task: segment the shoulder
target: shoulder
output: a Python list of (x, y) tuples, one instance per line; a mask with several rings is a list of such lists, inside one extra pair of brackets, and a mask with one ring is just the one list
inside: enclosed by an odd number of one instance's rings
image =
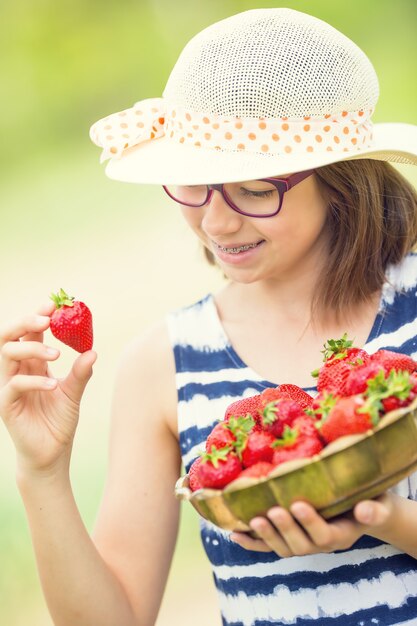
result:
[[(166, 320), (161, 320), (153, 325), (140, 335), (132, 339), (123, 351), (118, 364), (114, 393), (114, 403), (119, 406), (128, 405), (129, 409), (127, 413), (134, 416), (145, 411), (151, 412), (155, 418), (159, 418), (171, 428), (175, 428), (177, 396), (175, 380), (175, 363)], [(137, 406), (137, 411), (133, 410)]]

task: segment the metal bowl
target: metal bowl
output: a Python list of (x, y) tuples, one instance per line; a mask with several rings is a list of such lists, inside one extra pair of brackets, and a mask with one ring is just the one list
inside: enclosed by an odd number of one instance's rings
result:
[(324, 518), (328, 519), (350, 510), (358, 501), (378, 496), (417, 469), (417, 398), (409, 407), (387, 413), (375, 428), (363, 434), (342, 437), (326, 446), (319, 454), (307, 459), (289, 461), (277, 467), (266, 477), (260, 479), (244, 477), (236, 479), (222, 490), (202, 489), (193, 492), (189, 489), (188, 474), (178, 479), (175, 489), (176, 497), (190, 502), (199, 514), (216, 525), (227, 530), (250, 531), (248, 523), (255, 516), (265, 514), (270, 507), (277, 505), (287, 508), (295, 501), (302, 500), (310, 503)]

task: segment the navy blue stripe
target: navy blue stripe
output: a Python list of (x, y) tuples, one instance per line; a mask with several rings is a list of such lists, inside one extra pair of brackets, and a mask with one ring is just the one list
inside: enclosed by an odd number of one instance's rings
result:
[(210, 400), (221, 398), (225, 396), (236, 396), (242, 398), (248, 388), (253, 389), (259, 389), (260, 391), (264, 389), (259, 382), (250, 380), (242, 380), (240, 381), (224, 381), (209, 383), (197, 383), (191, 382), (178, 389), (178, 397), (180, 401), (189, 401), (196, 395), (204, 395)]
[(254, 576), (242, 576), (238, 578), (232, 577), (227, 580), (215, 578), (216, 587), (227, 595), (232, 597), (244, 593), (247, 597), (259, 595), (261, 585), (263, 595), (272, 595), (277, 586), (283, 586), (291, 592), (298, 592), (302, 589), (316, 589), (328, 585), (335, 586), (341, 584), (354, 585), (364, 580), (373, 581), (377, 584), (377, 579), (386, 572), (396, 575), (404, 574), (408, 572), (415, 572), (415, 560), (406, 553), (389, 557), (372, 558), (354, 568), (349, 564), (333, 568), (325, 572), (318, 572), (310, 570), (301, 571), (283, 575), (275, 574), (261, 578)]
[(199, 350), (190, 345), (178, 345), (173, 346), (175, 360), (177, 365), (176, 370), (179, 373), (187, 372), (218, 371), (222, 369), (237, 369), (235, 365), (228, 354), (224, 349), (216, 350), (211, 349)]

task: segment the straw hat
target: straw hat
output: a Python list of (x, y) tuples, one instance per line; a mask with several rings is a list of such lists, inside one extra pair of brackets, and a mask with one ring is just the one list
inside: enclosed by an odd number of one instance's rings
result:
[(328, 24), (314, 17), (286, 8), (248, 10), (218, 22), (199, 33), (186, 45), (170, 75), (162, 98), (152, 98), (138, 102), (131, 107), (96, 122), (90, 129), (91, 139), (103, 149), (102, 160), (110, 159), (105, 172), (110, 178), (127, 182), (165, 184), (192, 184), (230, 182), (275, 176), (311, 169), (344, 160), (368, 158), (403, 163), (417, 164), (417, 126), (399, 123), (372, 124), (371, 117), (379, 95), (377, 75), (367, 56), (348, 38)]

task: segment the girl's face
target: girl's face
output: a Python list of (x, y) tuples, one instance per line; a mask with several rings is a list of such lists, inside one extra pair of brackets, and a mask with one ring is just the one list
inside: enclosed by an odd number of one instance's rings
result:
[(314, 173), (285, 193), (281, 210), (277, 215), (267, 218), (258, 218), (243, 216), (229, 207), (219, 192), (215, 191), (209, 203), (199, 208), (182, 206), (182, 211), (186, 220), (202, 242), (214, 255), (217, 262), (229, 279), (241, 283), (250, 283), (262, 280), (279, 280), (295, 276), (320, 270), (325, 260), (327, 239), (325, 226), (327, 211), (325, 202), (320, 193), (316, 177)]

